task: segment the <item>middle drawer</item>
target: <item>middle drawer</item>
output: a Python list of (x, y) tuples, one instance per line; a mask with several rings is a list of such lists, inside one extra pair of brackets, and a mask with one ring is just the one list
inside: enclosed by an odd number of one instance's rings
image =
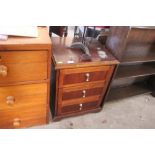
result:
[(38, 105), (42, 104), (42, 105), (47, 103), (47, 84), (45, 83), (41, 84), (37, 84), (25, 85), (12, 86), (4, 87), (0, 87), (0, 110), (9, 109), (15, 109), (19, 107), (23, 107), (33, 105)]
[(94, 87), (90, 87), (91, 85), (88, 87), (89, 86), (79, 87), (71, 87), (68, 89), (63, 88), (62, 97), (63, 102), (64, 100), (68, 100), (80, 98), (86, 98), (92, 96), (99, 95), (101, 94), (103, 90), (103, 86), (102, 85), (98, 85)]

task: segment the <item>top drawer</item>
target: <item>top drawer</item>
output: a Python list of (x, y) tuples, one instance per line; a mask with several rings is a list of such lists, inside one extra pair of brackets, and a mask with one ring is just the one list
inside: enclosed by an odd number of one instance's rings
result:
[(39, 62), (43, 62), (47, 61), (47, 51), (8, 51), (6, 52), (0, 51), (0, 64), (4, 64), (17, 63), (26, 63)]
[(0, 84), (5, 84), (17, 82), (26, 82), (31, 81), (46, 80), (48, 77), (47, 73), (48, 63), (48, 52), (46, 51), (18, 51), (20, 52), (12, 51), (10, 51), (5, 52), (0, 52)]
[(60, 76), (59, 83), (59, 87), (72, 86), (73, 86), (77, 84), (81, 84), (98, 81), (105, 81), (106, 79), (106, 77), (110, 68), (110, 66), (103, 66), (99, 67), (88, 67), (84, 68), (68, 69), (60, 70)]

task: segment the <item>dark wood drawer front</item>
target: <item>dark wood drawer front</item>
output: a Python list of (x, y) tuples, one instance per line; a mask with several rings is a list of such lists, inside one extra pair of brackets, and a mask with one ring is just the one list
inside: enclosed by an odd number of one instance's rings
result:
[(104, 88), (95, 88), (91, 89), (84, 89), (76, 91), (66, 92), (63, 93), (62, 100), (67, 100), (79, 98), (85, 98), (91, 96), (100, 95), (102, 93), (103, 89)]
[(101, 67), (95, 67), (85, 68), (73, 69), (69, 69), (65, 70), (65, 69), (60, 71), (60, 80), (59, 87), (74, 86), (80, 84), (91, 83), (89, 82), (105, 81), (106, 79), (106, 77), (110, 68), (110, 66), (103, 66)]
[(78, 83), (88, 82), (99, 81), (104, 80), (107, 73), (107, 72), (100, 71), (98, 72), (90, 72), (82, 73), (78, 73), (67, 75), (65, 75), (64, 80), (64, 85)]
[(61, 112), (62, 114), (69, 113), (78, 112), (87, 110), (91, 109), (90, 110), (98, 107), (98, 102), (88, 102), (90, 103), (79, 104), (67, 106), (62, 107)]

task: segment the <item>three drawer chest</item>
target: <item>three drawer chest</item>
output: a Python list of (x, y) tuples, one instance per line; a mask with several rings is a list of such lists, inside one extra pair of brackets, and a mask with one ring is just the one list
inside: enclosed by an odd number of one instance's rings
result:
[(20, 128), (29, 127), (35, 125), (39, 125), (48, 123), (49, 115), (49, 97), (50, 81), (51, 47), (51, 41), (48, 35), (48, 30), (44, 27), (38, 27), (38, 38), (20, 37), (16, 37), (10, 36), (7, 41), (0, 41), (0, 128)]
[[(73, 42), (73, 38), (52, 38), (53, 57), (52, 70), (52, 74), (53, 76), (51, 84), (51, 109), (53, 113), (54, 120), (58, 120), (64, 117), (75, 115), (83, 114), (89, 112), (96, 112), (101, 110), (103, 101), (113, 73), (113, 71), (118, 63), (118, 62), (99, 42), (94, 40), (89, 44), (89, 48), (91, 56), (91, 60), (84, 60), (82, 56), (83, 52), (77, 49), (71, 49), (67, 47)], [(101, 58), (98, 53), (96, 49), (104, 50), (107, 56), (105, 59)]]

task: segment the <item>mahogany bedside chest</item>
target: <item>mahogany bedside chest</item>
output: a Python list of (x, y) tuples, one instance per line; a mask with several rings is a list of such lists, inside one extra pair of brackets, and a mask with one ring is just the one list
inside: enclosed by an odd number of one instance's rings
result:
[(20, 37), (9, 37), (7, 41), (0, 41), (0, 128), (22, 128), (31, 126), (35, 125), (39, 125), (48, 123), (49, 114), (49, 97), (50, 81), (51, 47), (51, 39), (49, 38), (47, 29), (44, 27), (38, 27), (38, 38)]
[[(92, 40), (89, 46), (91, 57), (91, 61), (85, 61), (82, 57), (82, 51), (68, 48), (68, 46), (72, 43), (73, 39), (71, 38), (52, 38), (53, 49), (53, 53), (52, 58), (53, 56), (52, 71), (51, 96), (51, 109), (53, 114), (54, 120), (58, 120), (64, 117), (74, 115), (83, 114), (89, 112), (93, 112), (101, 110), (102, 105), (103, 101), (105, 95), (115, 67), (119, 62), (97, 41)], [(106, 53), (107, 57), (103, 59), (98, 55), (97, 49), (104, 50)]]

